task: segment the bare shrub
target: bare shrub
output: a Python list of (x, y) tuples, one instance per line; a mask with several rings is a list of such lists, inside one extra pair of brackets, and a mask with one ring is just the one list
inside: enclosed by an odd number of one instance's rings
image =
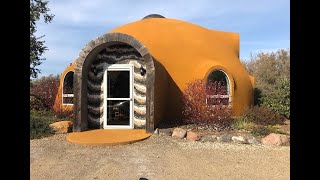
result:
[(207, 83), (203, 80), (196, 80), (188, 83), (187, 87), (184, 92), (183, 97), (183, 102), (184, 106), (183, 108), (184, 122), (188, 123), (203, 124), (222, 124), (230, 118), (231, 112), (226, 102), (226, 98), (219, 98), (219, 97), (212, 99), (208, 99), (208, 96), (213, 95), (222, 95), (226, 94), (226, 87), (219, 82), (209, 82)]

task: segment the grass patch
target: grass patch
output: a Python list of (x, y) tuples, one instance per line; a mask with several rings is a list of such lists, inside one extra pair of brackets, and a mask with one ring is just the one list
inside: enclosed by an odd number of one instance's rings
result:
[(251, 131), (251, 133), (252, 135), (260, 137), (262, 136), (266, 136), (270, 134), (271, 133), (269, 129), (267, 127), (263, 126), (255, 128)]
[(278, 126), (273, 126), (269, 125), (267, 126), (256, 126), (251, 132), (252, 135), (261, 137), (262, 136), (266, 136), (270, 134), (270, 133), (283, 134), (288, 135), (287, 133), (280, 130)]
[(232, 124), (233, 125), (231, 125), (233, 129), (241, 130), (241, 129), (245, 130), (250, 131), (254, 128), (255, 124), (248, 119), (247, 117), (240, 117), (236, 119), (235, 119)]
[(32, 110), (31, 112), (30, 110), (30, 139), (36, 139), (45, 137), (49, 136), (54, 134), (53, 133), (50, 128), (49, 125), (54, 122), (55, 122), (55, 119), (52, 112), (48, 111), (36, 111)]
[(283, 134), (287, 135), (289, 134), (280, 130), (281, 126), (279, 125), (263, 125), (255, 123), (254, 123), (252, 119), (246, 116), (241, 116), (233, 120), (232, 127), (234, 129), (240, 130), (244, 130), (248, 131), (254, 136), (260, 137), (269, 135), (271, 133)]
[(270, 133), (274, 133), (287, 135), (289, 134), (279, 129), (281, 127), (278, 125), (272, 126), (270, 125), (266, 127), (269, 129)]

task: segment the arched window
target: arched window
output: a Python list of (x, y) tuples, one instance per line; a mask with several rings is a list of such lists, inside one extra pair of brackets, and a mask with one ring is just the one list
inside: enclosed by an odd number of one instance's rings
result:
[(65, 76), (63, 82), (62, 99), (62, 104), (65, 105), (73, 105), (73, 96), (74, 98), (73, 89), (73, 81), (74, 73), (73, 71), (69, 71)]
[(229, 105), (231, 100), (230, 97), (230, 81), (227, 75), (224, 71), (220, 70), (214, 70), (209, 74), (207, 82), (207, 88), (206, 103), (212, 105)]

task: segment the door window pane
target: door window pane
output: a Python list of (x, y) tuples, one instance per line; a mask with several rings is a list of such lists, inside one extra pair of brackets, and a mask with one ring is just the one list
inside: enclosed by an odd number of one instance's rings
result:
[(130, 125), (130, 101), (128, 100), (123, 100), (125, 101), (119, 100), (108, 100), (107, 105), (107, 125)]
[(107, 97), (110, 98), (129, 98), (130, 96), (130, 88), (129, 83), (130, 85), (129, 75), (129, 71), (108, 71), (107, 74)]

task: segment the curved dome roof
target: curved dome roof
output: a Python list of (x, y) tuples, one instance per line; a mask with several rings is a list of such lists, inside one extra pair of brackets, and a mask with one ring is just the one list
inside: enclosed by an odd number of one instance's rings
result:
[[(187, 22), (179, 20), (164, 18), (144, 18), (144, 19), (121, 26), (111, 31), (112, 32), (117, 32), (127, 34), (137, 39), (147, 47), (153, 56), (159, 57), (164, 54), (168, 55), (173, 49), (176, 53), (174, 54), (196, 53), (200, 53), (204, 56), (209, 59), (220, 61), (219, 55), (222, 55), (225, 60), (225, 54), (231, 54), (238, 58), (239, 52), (239, 37), (238, 33), (226, 32), (214, 30), (211, 30), (201, 26)], [(162, 50), (166, 51), (162, 54)], [(177, 53), (180, 51), (185, 53)], [(220, 52), (224, 50), (224, 54)], [(158, 53), (160, 50), (161, 54)]]
[(208, 29), (204, 27), (187, 22), (179, 20), (164, 18), (149, 18), (130, 23), (119, 27), (110, 32), (117, 32), (127, 34), (135, 38), (147, 47), (154, 58), (164, 65), (170, 74), (180, 73), (170, 68), (179, 65), (183, 66), (186, 70), (190, 65), (190, 74), (195, 77), (202, 78), (204, 77), (206, 72), (199, 73), (199, 71), (203, 71), (205, 67), (215, 64), (219, 64), (223, 66), (230, 66), (236, 64), (242, 66), (239, 60), (239, 37), (238, 33), (226, 32)]

